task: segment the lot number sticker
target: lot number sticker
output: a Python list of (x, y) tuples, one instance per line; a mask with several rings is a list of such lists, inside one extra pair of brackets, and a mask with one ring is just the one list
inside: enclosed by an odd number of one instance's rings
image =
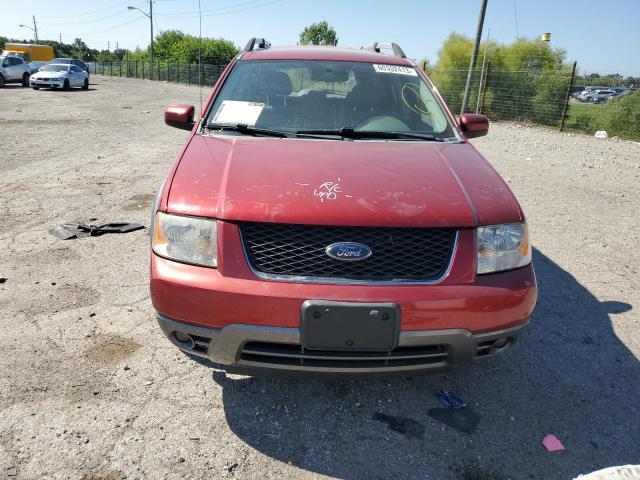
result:
[(394, 65), (374, 64), (374, 70), (379, 73), (388, 73), (406, 75), (413, 76), (417, 76), (417, 71), (413, 68), (407, 67)]
[(254, 126), (265, 105), (264, 103), (224, 100), (220, 106), (213, 119), (213, 123), (226, 123), (237, 124), (235, 123), (245, 124), (249, 126)]

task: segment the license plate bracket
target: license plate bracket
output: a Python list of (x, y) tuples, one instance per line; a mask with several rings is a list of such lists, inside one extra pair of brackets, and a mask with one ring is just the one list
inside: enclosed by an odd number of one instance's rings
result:
[(301, 311), (301, 327), (300, 332), (301, 342), (305, 349), (314, 350), (375, 351), (390, 351), (398, 345), (400, 329), (400, 307), (393, 303), (366, 303), (336, 302), (317, 300), (308, 300), (303, 303)]

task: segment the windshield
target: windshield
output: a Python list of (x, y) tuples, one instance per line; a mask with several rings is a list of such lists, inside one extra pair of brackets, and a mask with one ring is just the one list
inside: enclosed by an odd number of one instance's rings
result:
[(42, 69), (43, 71), (54, 72), (64, 72), (68, 71), (69, 67), (68, 65), (45, 65)]
[(230, 73), (214, 103), (206, 120), (209, 127), (240, 124), (262, 129), (294, 133), (299, 132), (338, 132), (346, 130), (424, 134), (440, 139), (455, 138), (452, 127), (428, 85), (413, 67), (406, 67), (358, 62), (293, 60), (295, 61), (239, 61)]

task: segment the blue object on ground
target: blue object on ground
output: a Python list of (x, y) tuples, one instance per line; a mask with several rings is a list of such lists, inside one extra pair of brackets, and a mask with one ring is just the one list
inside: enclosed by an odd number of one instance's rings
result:
[(462, 408), (466, 406), (466, 405), (461, 399), (457, 398), (454, 394), (449, 391), (441, 390), (436, 391), (436, 395), (443, 404), (449, 408), (456, 409)]

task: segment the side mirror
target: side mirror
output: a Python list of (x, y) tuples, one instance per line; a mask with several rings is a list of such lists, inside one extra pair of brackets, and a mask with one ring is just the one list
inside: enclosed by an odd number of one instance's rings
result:
[(474, 138), (486, 135), (489, 129), (489, 120), (486, 116), (477, 114), (465, 113), (460, 115), (459, 120), (459, 126), (467, 138)]
[(186, 130), (191, 130), (193, 126), (194, 121), (195, 107), (192, 105), (170, 105), (165, 107), (164, 114), (164, 120), (167, 125)]

